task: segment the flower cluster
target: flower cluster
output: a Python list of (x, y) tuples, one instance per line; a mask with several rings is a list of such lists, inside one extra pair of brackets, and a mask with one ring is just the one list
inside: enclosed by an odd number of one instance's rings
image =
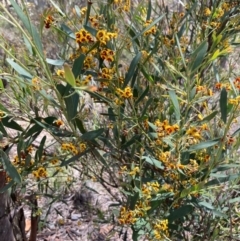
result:
[(65, 73), (64, 70), (61, 69), (57, 70), (57, 73), (55, 73), (59, 76), (64, 78), (65, 77)]
[(133, 97), (133, 93), (131, 87), (127, 87), (123, 90), (119, 88), (116, 89), (116, 92), (121, 98), (128, 99)]
[(39, 178), (46, 178), (47, 176), (47, 172), (45, 167), (39, 167), (38, 169), (32, 172), (33, 176), (38, 179)]
[(102, 50), (101, 49), (100, 56), (103, 60), (107, 60), (108, 62), (112, 62), (114, 59), (114, 55), (115, 55), (113, 50), (105, 48)]
[(61, 148), (64, 151), (70, 152), (71, 153), (75, 155), (76, 155), (86, 150), (86, 145), (85, 143), (81, 143), (77, 146), (72, 143), (62, 143)]
[[(152, 26), (151, 28), (144, 32), (144, 36), (147, 36), (153, 34), (153, 35), (156, 34), (157, 29), (156, 26)], [(144, 24), (143, 26), (146, 28), (147, 27), (152, 23), (152, 20), (147, 20)]]
[(106, 30), (102, 29), (103, 30), (99, 30), (96, 35), (97, 40), (99, 41), (101, 45), (106, 45), (108, 41), (109, 42), (112, 38), (113, 39), (117, 37), (117, 33), (115, 33), (107, 32)]
[(234, 86), (239, 90), (240, 90), (240, 77), (237, 77), (233, 82)]
[(42, 89), (41, 84), (41, 83), (38, 77), (36, 77), (32, 79), (32, 83), (33, 89), (38, 91)]
[(75, 33), (76, 39), (76, 41), (79, 45), (84, 44), (93, 43), (94, 41), (94, 40), (90, 33), (84, 29), (80, 29), (79, 31)]
[(169, 236), (168, 227), (168, 220), (166, 219), (164, 220), (157, 220), (155, 224), (154, 223), (154, 228), (153, 232), (154, 234), (154, 238), (157, 240), (165, 240), (163, 239)]
[(47, 28), (51, 28), (50, 27), (54, 21), (54, 20), (53, 16), (50, 15), (46, 17), (44, 21), (45, 27), (45, 28), (49, 29)]
[(98, 77), (101, 78), (109, 80), (112, 80), (113, 76), (115, 73), (116, 72), (115, 67), (111, 68), (105, 68), (107, 67), (103, 68), (102, 67), (101, 72), (98, 73)]
[(56, 120), (52, 123), (54, 124), (58, 127), (60, 127), (64, 125), (64, 122), (62, 120), (58, 119), (59, 120)]
[(92, 54), (88, 54), (90, 55), (87, 55), (84, 61), (84, 69), (88, 69), (93, 68), (96, 66), (96, 63), (94, 58)]
[(240, 102), (240, 96), (236, 96), (238, 97), (228, 99), (228, 103), (233, 105), (238, 106)]
[(169, 135), (174, 133), (175, 132), (179, 130), (179, 126), (177, 124), (171, 125), (169, 124), (168, 120), (164, 120), (162, 123), (161, 121), (157, 119), (154, 123), (157, 128), (157, 133), (158, 137), (156, 141), (157, 146), (162, 144), (162, 138)]
[(129, 12), (131, 7), (131, 0), (114, 0), (113, 3), (117, 5), (118, 5), (119, 8), (118, 9), (119, 12), (126, 11), (124, 12)]

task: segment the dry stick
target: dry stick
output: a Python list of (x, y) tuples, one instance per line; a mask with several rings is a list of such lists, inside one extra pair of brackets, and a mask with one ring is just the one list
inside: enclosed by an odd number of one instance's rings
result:
[(31, 225), (30, 236), (29, 241), (36, 241), (38, 228), (39, 217), (38, 210), (38, 205), (36, 195), (33, 194), (28, 197), (26, 197), (30, 202), (32, 206), (31, 217)]

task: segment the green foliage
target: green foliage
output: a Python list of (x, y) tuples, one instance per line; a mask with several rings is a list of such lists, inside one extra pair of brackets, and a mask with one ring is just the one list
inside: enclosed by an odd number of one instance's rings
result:
[[(234, 125), (239, 116), (239, 103), (240, 79), (237, 68), (233, 68), (232, 62), (236, 55), (240, 27), (239, 8), (232, 3), (221, 1), (190, 1), (181, 12), (169, 11), (169, 7), (154, 1), (139, 1), (138, 4), (127, 1), (88, 2), (86, 8), (74, 7), (74, 13), (65, 12), (55, 3), (51, 1), (53, 8), (45, 11), (38, 27), (34, 25), (27, 12), (11, 0), (16, 15), (11, 13), (0, 4), (1, 18), (5, 19), (4, 13), (14, 27), (20, 32), (25, 44), (19, 54), (15, 54), (4, 42), (0, 44), (7, 56), (6, 60), (7, 66), (1, 72), (6, 72), (11, 91), (9, 98), (13, 103), (14, 107), (22, 111), (20, 115), (9, 112), (4, 103), (0, 105), (0, 128), (1, 136), (9, 137), (8, 128), (13, 129), (17, 135), (9, 140), (11, 145), (17, 145), (17, 155), (11, 162), (5, 152), (1, 151), (3, 167), (10, 176), (4, 190), (14, 186), (25, 187), (27, 178), (33, 179), (37, 185), (50, 185), (48, 181), (57, 176), (62, 168), (78, 170), (82, 169), (83, 177), (94, 177), (105, 187), (109, 185), (118, 189), (122, 196), (118, 206), (117, 225), (130, 226), (133, 232), (132, 240), (138, 240), (142, 237), (152, 240), (231, 240), (239, 236), (238, 228), (233, 230), (232, 219), (239, 219), (233, 211), (239, 208), (239, 199), (235, 190), (239, 183), (239, 170), (238, 151), (240, 142)], [(45, 53), (49, 44), (45, 42), (46, 33), (55, 40), (54, 45), (59, 46), (56, 58), (46, 58)], [(54, 154), (48, 151), (48, 141), (50, 137), (55, 140)], [(227, 58), (229, 63), (227, 67), (221, 68), (223, 58)], [(21, 119), (27, 123), (26, 127), (18, 123)], [(41, 138), (38, 147), (34, 144), (37, 138)], [(36, 149), (34, 155), (32, 149), (34, 145)], [(8, 88), (2, 93), (8, 94)]]

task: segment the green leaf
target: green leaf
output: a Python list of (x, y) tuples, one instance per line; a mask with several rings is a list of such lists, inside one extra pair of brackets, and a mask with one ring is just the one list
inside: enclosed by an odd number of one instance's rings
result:
[(52, 133), (54, 135), (60, 137), (71, 137), (72, 135), (72, 133), (66, 130), (61, 129), (57, 128), (59, 127), (53, 126), (44, 121), (44, 118), (42, 121), (36, 120), (38, 119), (34, 119), (32, 120), (40, 126)]
[(83, 65), (86, 55), (82, 54), (76, 59), (75, 58), (75, 62), (74, 60), (72, 71), (76, 79), (79, 75), (80, 75), (83, 67)]
[(0, 189), (0, 193), (4, 193), (5, 192), (15, 184), (15, 183), (12, 179), (9, 183)]
[(87, 132), (82, 135), (81, 138), (82, 140), (89, 141), (94, 139), (101, 135), (104, 131), (105, 130), (104, 128), (100, 128), (100, 129), (92, 131)]
[(1, 161), (5, 170), (8, 174), (14, 181), (14, 182), (19, 183), (21, 183), (21, 177), (16, 169), (12, 164), (9, 158), (3, 150), (0, 150)]
[(218, 144), (220, 139), (221, 138), (218, 138), (216, 139), (204, 142), (202, 142), (198, 144), (190, 146), (191, 147), (187, 150), (190, 151), (194, 151), (204, 149), (210, 147), (211, 147)]
[(65, 78), (68, 83), (73, 87), (77, 86), (76, 85), (76, 81), (73, 73), (70, 67), (71, 66), (65, 65), (64, 66)]
[(227, 92), (225, 88), (222, 88), (220, 96), (220, 103), (221, 119), (222, 119), (225, 124), (227, 120)]
[(192, 73), (193, 73), (200, 67), (201, 67), (203, 60), (207, 52), (208, 48), (208, 43), (206, 39), (196, 50), (193, 54), (192, 60), (193, 62), (191, 69)]
[(52, 0), (50, 0), (50, 1), (54, 7), (58, 12), (59, 13), (63, 16), (61, 17), (65, 17), (66, 15), (64, 13), (56, 3)]
[(240, 197), (238, 197), (236, 198), (231, 199), (230, 198), (229, 203), (237, 203), (235, 202), (239, 203), (240, 201)]
[(218, 185), (222, 183), (225, 183), (230, 181), (234, 181), (239, 178), (239, 175), (237, 174), (232, 174), (234, 175), (230, 175), (225, 177), (219, 177), (215, 179), (210, 180), (209, 182), (205, 184), (206, 187)]
[(79, 18), (81, 17), (81, 11), (79, 7), (80, 6), (75, 5), (75, 7), (74, 5), (75, 11)]
[(25, 139), (37, 133), (38, 133), (40, 134), (43, 129), (43, 127), (38, 125), (39, 124), (34, 124), (36, 125), (32, 125), (27, 131), (26, 129), (26, 134), (25, 132), (24, 137)]
[(123, 144), (121, 148), (123, 149), (127, 148), (133, 144), (137, 142), (140, 142), (141, 140), (141, 136), (143, 135), (137, 134), (139, 135), (134, 135), (131, 139)]
[(65, 100), (66, 108), (68, 116), (68, 120), (70, 121), (74, 121), (74, 119), (77, 115), (78, 111), (77, 110), (79, 102), (79, 95), (76, 93), (72, 94), (70, 94), (72, 95), (64, 99)]
[(91, 12), (92, 2), (90, 1), (88, 1), (86, 14), (85, 19), (85, 25), (87, 25), (89, 20), (90, 12)]
[(76, 38), (75, 34), (73, 32), (69, 27), (64, 24), (61, 24), (61, 29), (65, 34), (66, 32), (66, 35), (75, 40)]
[(142, 31), (133, 38), (132, 41), (135, 41), (133, 40), (140, 38), (138, 37), (144, 34), (144, 33), (150, 29), (157, 23), (166, 15), (164, 14), (162, 15), (156, 19), (150, 24)]
[(148, 108), (152, 103), (154, 99), (152, 97), (148, 99), (146, 104), (143, 110), (142, 109), (142, 114), (140, 118), (143, 118), (148, 110)]
[(136, 100), (135, 105), (137, 105), (143, 100), (146, 95), (147, 97), (147, 95), (149, 91), (149, 85), (148, 85), (139, 98)]
[(96, 36), (97, 32), (97, 30), (87, 25), (84, 25), (84, 29), (90, 33), (91, 35)]
[(85, 151), (80, 153), (80, 154), (74, 156), (65, 161), (61, 161), (63, 162), (60, 164), (60, 167), (66, 166), (73, 162), (74, 162), (78, 160), (79, 160), (79, 158), (83, 156), (91, 150), (89, 149), (85, 150)]
[(202, 189), (204, 188), (204, 184), (206, 184), (204, 182), (200, 182), (200, 183), (194, 185), (188, 188), (184, 189), (181, 193), (180, 197), (183, 198), (187, 196), (192, 193), (197, 193)]
[(3, 118), (2, 117), (1, 121), (4, 126), (18, 131), (23, 131), (22, 127), (15, 121), (14, 121), (12, 116), (7, 116)]
[(146, 19), (147, 21), (150, 20), (151, 17), (152, 5), (151, 1), (148, 1), (148, 6), (147, 10), (148, 8), (147, 13), (147, 18)]
[(137, 35), (134, 29), (132, 28), (130, 27), (132, 26), (127, 26), (125, 25), (126, 28), (129, 34), (132, 38), (132, 40), (133, 38), (135, 42), (139, 47), (140, 45), (140, 43), (137, 37), (136, 39), (135, 37)]
[(212, 204), (209, 203), (204, 201), (202, 201), (198, 203), (199, 205), (211, 210), (215, 209), (214, 208), (212, 205)]
[(11, 4), (13, 7), (18, 16), (22, 22), (24, 26), (27, 30), (31, 36), (33, 40), (33, 41), (36, 46), (38, 50), (38, 51), (42, 57), (44, 56), (43, 51), (41, 40), (40, 36), (35, 26), (31, 24), (30, 20), (28, 16), (29, 15), (26, 15), (14, 0), (10, 0)]
[(136, 56), (133, 59), (128, 70), (127, 74), (126, 74), (124, 83), (123, 88), (125, 88), (133, 76), (136, 68), (140, 60), (142, 53), (140, 52), (138, 52)]
[(8, 133), (7, 133), (6, 129), (5, 129), (3, 124), (1, 120), (0, 122), (0, 132), (6, 137), (8, 137)]
[(109, 107), (108, 110), (108, 112), (109, 120), (115, 122), (116, 120), (116, 118), (114, 117), (119, 116), (115, 114), (113, 108)]
[(98, 151), (95, 147), (92, 151), (93, 154), (96, 158), (98, 160), (105, 166), (108, 166), (102, 154), (101, 153), (103, 152)]
[(193, 212), (194, 208), (192, 205), (184, 205), (186, 206), (181, 206), (180, 208), (172, 210), (170, 213), (170, 216), (169, 214), (168, 219), (170, 223), (178, 219), (182, 219), (184, 216), (188, 215), (188, 214)]
[(157, 126), (150, 122), (148, 122), (149, 127), (156, 132), (157, 130)]
[(25, 36), (23, 36), (24, 42), (26, 47), (29, 52), (30, 55), (32, 56), (34, 52), (34, 51), (31, 44)]
[(205, 117), (200, 121), (201, 123), (204, 122), (208, 122), (214, 118), (218, 113), (218, 111), (213, 111), (212, 113)]
[(154, 158), (146, 156), (143, 156), (142, 158), (143, 160), (151, 165), (156, 167), (162, 170), (164, 170), (165, 167), (164, 167), (160, 161)]
[(16, 72), (24, 78), (32, 80), (31, 79), (34, 77), (22, 67), (18, 64), (12, 60), (8, 58), (6, 58), (6, 60)]
[(174, 90), (169, 90), (168, 93), (169, 91), (169, 95), (171, 100), (174, 107), (176, 118), (178, 120), (180, 120), (180, 110), (179, 103), (177, 97), (177, 96)]
[(69, 121), (74, 121), (74, 119), (76, 116), (78, 112), (79, 98), (79, 96), (77, 92), (75, 92), (75, 89), (70, 86), (72, 85), (68, 84), (65, 86), (61, 84), (58, 84), (57, 87), (58, 90), (61, 95), (64, 99), (65, 105), (66, 105), (67, 117)]
[(86, 92), (95, 99), (99, 100), (103, 102), (106, 102), (108, 104), (112, 104), (112, 100), (104, 96), (103, 96), (100, 94), (96, 92), (87, 91), (86, 89), (85, 93)]
[(41, 161), (41, 157), (42, 159), (44, 149), (44, 145), (46, 141), (46, 136), (44, 136), (41, 141), (37, 151), (36, 152), (36, 156), (35, 154), (37, 161), (38, 159), (38, 163), (42, 162)]
[(82, 120), (78, 119), (75, 119), (75, 122), (79, 130), (82, 134), (86, 133), (86, 131), (83, 124)]
[(62, 66), (65, 62), (65, 60), (59, 59), (55, 59), (57, 60), (46, 58), (46, 62), (51, 65), (56, 66)]

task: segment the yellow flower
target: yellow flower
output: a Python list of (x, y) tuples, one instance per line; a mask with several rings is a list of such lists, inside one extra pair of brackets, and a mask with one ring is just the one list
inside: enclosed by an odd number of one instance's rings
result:
[(206, 7), (204, 10), (204, 15), (206, 16), (210, 16), (211, 14), (211, 10), (210, 9)]
[(129, 171), (129, 175), (134, 176), (138, 173), (140, 172), (140, 171), (139, 167), (135, 167), (130, 173)]
[(65, 77), (65, 74), (64, 70), (57, 70), (57, 75), (63, 77)]
[(132, 224), (136, 222), (137, 218), (135, 218), (134, 212), (132, 210), (128, 210), (124, 207), (123, 206), (120, 210), (120, 218), (119, 216), (118, 221), (121, 225), (128, 224)]
[(128, 99), (126, 98), (131, 98), (133, 95), (132, 91), (130, 87), (126, 87), (123, 92), (122, 97)]
[(57, 126), (59, 127), (63, 125), (64, 124), (62, 120), (58, 119), (59, 120), (55, 120), (53, 123)]
[(37, 170), (32, 172), (35, 178), (38, 178), (47, 177), (47, 173), (46, 168), (43, 167), (39, 167)]
[(86, 144), (85, 143), (81, 143), (79, 144), (80, 152), (84, 152), (86, 149)]
[(186, 134), (198, 140), (201, 140), (202, 138), (199, 131), (196, 127), (191, 127), (191, 128), (187, 130)]

